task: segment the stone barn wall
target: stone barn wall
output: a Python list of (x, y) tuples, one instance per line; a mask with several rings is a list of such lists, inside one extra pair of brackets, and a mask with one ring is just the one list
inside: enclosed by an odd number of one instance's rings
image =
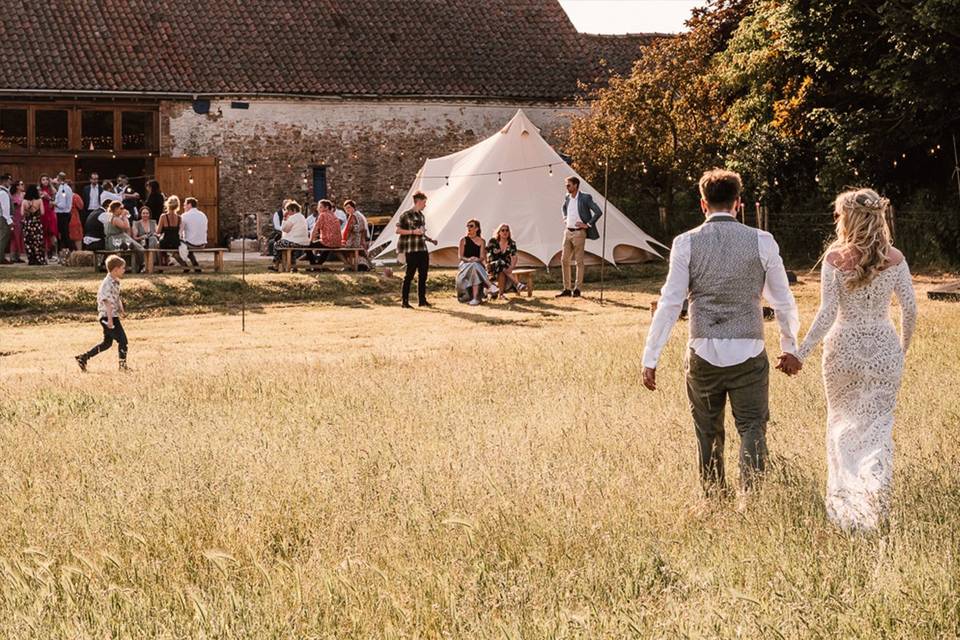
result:
[(426, 158), (441, 156), (468, 147), (493, 134), (509, 121), (519, 107), (523, 109), (551, 143), (557, 143), (557, 134), (567, 127), (576, 107), (505, 104), (398, 102), (350, 100), (275, 100), (250, 100), (248, 109), (232, 109), (230, 101), (213, 101), (208, 115), (195, 114), (189, 102), (166, 102), (161, 105), (161, 154), (165, 156), (214, 156), (220, 159), (220, 235), (236, 234), (241, 213), (272, 213), (284, 198), (291, 197), (303, 203), (313, 203), (312, 166), (327, 165), (328, 196), (337, 203), (352, 197), (368, 215), (392, 215)]

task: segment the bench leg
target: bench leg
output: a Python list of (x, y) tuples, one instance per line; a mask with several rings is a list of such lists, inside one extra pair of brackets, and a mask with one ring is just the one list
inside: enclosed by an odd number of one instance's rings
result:
[(292, 250), (288, 249), (283, 249), (283, 260), (282, 258), (283, 270), (285, 272), (290, 272), (292, 265)]
[(154, 274), (154, 267), (155, 257), (153, 251), (147, 250), (145, 253), (145, 272), (148, 274)]
[(532, 297), (534, 290), (534, 281), (532, 277), (531, 277), (527, 279), (527, 296), (528, 298)]
[(218, 251), (218, 252), (214, 253), (214, 268), (215, 272), (222, 272), (223, 268), (223, 253)]

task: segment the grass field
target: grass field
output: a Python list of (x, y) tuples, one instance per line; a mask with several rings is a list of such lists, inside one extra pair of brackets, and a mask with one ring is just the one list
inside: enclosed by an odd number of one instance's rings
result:
[[(602, 308), (595, 299), (555, 301), (551, 296), (472, 309), (437, 295), (438, 309), (405, 311), (378, 298), (353, 306), (264, 306), (248, 316), (244, 335), (237, 315), (206, 314), (129, 318), (131, 374), (117, 373), (115, 351), (92, 361), (90, 374), (80, 375), (71, 357), (100, 339), (94, 320), (0, 325), (0, 638), (682, 638), (939, 638), (960, 636), (960, 360), (960, 306), (926, 301), (920, 283), (920, 323), (908, 364), (897, 417), (895, 495), (891, 531), (871, 537), (847, 537), (826, 522), (823, 509), (825, 409), (817, 359), (796, 379), (775, 374), (769, 440), (775, 459), (768, 482), (741, 512), (733, 500), (709, 503), (699, 499), (693, 434), (681, 381), (685, 324), (679, 325), (661, 363), (657, 394), (641, 389), (639, 361), (656, 280), (620, 283)], [(812, 318), (817, 292), (814, 277), (796, 289), (807, 327)], [(776, 344), (775, 323), (767, 323), (769, 348)], [(728, 462), (738, 440), (728, 437)]]

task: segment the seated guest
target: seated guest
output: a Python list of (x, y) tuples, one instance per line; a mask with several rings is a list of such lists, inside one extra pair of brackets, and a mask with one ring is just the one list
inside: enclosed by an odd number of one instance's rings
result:
[(501, 296), (505, 297), (505, 292), (512, 287), (519, 293), (525, 290), (525, 286), (512, 274), (517, 264), (517, 246), (511, 235), (510, 228), (507, 224), (501, 224), (497, 229), (495, 236), (491, 238), (487, 246), (487, 269), (490, 276), (495, 279), (501, 292)]
[(352, 254), (343, 254), (344, 262), (349, 262), (350, 266), (359, 271), (369, 271), (372, 266), (367, 254), (368, 242), (368, 230), (366, 218), (357, 210), (354, 200), (347, 200), (344, 204), (344, 209), (347, 214), (347, 222), (343, 230), (343, 247), (363, 249), (356, 256), (357, 264), (353, 264), (354, 258)]
[(286, 209), (286, 206), (290, 200), (285, 198), (282, 203), (280, 208), (275, 211), (272, 217), (272, 231), (268, 239), (268, 255), (275, 256), (275, 245), (282, 237), (282, 228), (284, 213)]
[(152, 219), (152, 214), (151, 209), (145, 205), (140, 208), (140, 219), (133, 224), (133, 236), (135, 240), (141, 244), (147, 249), (157, 249), (159, 245), (157, 230), (158, 229), (157, 222)]
[[(309, 244), (309, 234), (307, 233), (306, 220), (301, 211), (301, 206), (296, 202), (291, 200), (286, 203), (283, 221), (281, 226), (282, 238), (275, 243), (276, 254), (274, 258), (274, 265), (268, 268), (274, 271), (278, 270), (277, 266), (281, 261), (283, 252), (278, 250), (289, 248), (306, 248)], [(299, 252), (293, 252), (292, 259), (293, 264), (299, 258)]]
[[(165, 211), (160, 216), (156, 229), (156, 233), (159, 237), (158, 247), (161, 251), (160, 256), (160, 265), (165, 266), (170, 263), (166, 258), (168, 252), (183, 267), (187, 266), (186, 261), (179, 255), (181, 217), (179, 212), (181, 204), (179, 199), (175, 194), (166, 199), (164, 207)], [(189, 273), (189, 269), (184, 268), (184, 273)]]
[(129, 214), (120, 201), (111, 201), (108, 210), (110, 217), (105, 226), (105, 244), (107, 250), (128, 249), (134, 252), (134, 270), (139, 271), (143, 264), (143, 247), (130, 235), (131, 227), (129, 220)]
[[(323, 199), (318, 203), (317, 208), (318, 215), (317, 220), (309, 239), (311, 248), (341, 248), (343, 243), (341, 225), (335, 214), (335, 208), (331, 200)], [(321, 265), (329, 258), (329, 252), (321, 252), (317, 255), (310, 254), (310, 264)]]
[[(197, 208), (198, 202), (194, 197), (188, 197), (183, 202), (184, 212), (181, 218), (181, 238), (188, 249), (201, 249), (206, 247), (208, 232), (208, 222), (206, 214)], [(193, 252), (188, 252), (188, 257), (196, 273), (202, 272)]]
[(105, 249), (105, 225), (110, 219), (110, 213), (102, 208), (92, 210), (88, 213), (84, 225), (83, 248), (88, 251), (99, 251)]
[(317, 211), (312, 211), (309, 216), (306, 216), (306, 222), (308, 233), (312, 233), (314, 227), (317, 220)]
[(498, 287), (491, 282), (484, 266), (487, 251), (482, 238), (479, 220), (472, 219), (467, 222), (467, 234), (459, 243), (459, 255), (460, 263), (456, 281), (456, 287), (458, 294), (458, 300), (462, 302), (469, 300), (471, 306), (479, 305), (482, 287), (488, 287), (492, 295), (498, 292)]

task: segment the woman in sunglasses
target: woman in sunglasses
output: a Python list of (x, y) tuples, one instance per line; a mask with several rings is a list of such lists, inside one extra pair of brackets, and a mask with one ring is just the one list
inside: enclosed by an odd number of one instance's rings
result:
[(469, 300), (468, 304), (472, 306), (479, 305), (483, 287), (487, 287), (493, 296), (498, 292), (497, 286), (491, 282), (485, 267), (486, 257), (486, 248), (481, 235), (480, 222), (472, 218), (467, 224), (466, 236), (461, 239), (459, 246), (459, 254), (460, 264), (456, 281), (458, 299), (462, 302)]
[(507, 289), (514, 287), (518, 293), (525, 290), (525, 286), (513, 275), (513, 271), (517, 264), (517, 247), (515, 242), (512, 238), (510, 227), (506, 224), (501, 224), (487, 246), (487, 269), (491, 277), (495, 279), (501, 292), (500, 294), (503, 298)]

